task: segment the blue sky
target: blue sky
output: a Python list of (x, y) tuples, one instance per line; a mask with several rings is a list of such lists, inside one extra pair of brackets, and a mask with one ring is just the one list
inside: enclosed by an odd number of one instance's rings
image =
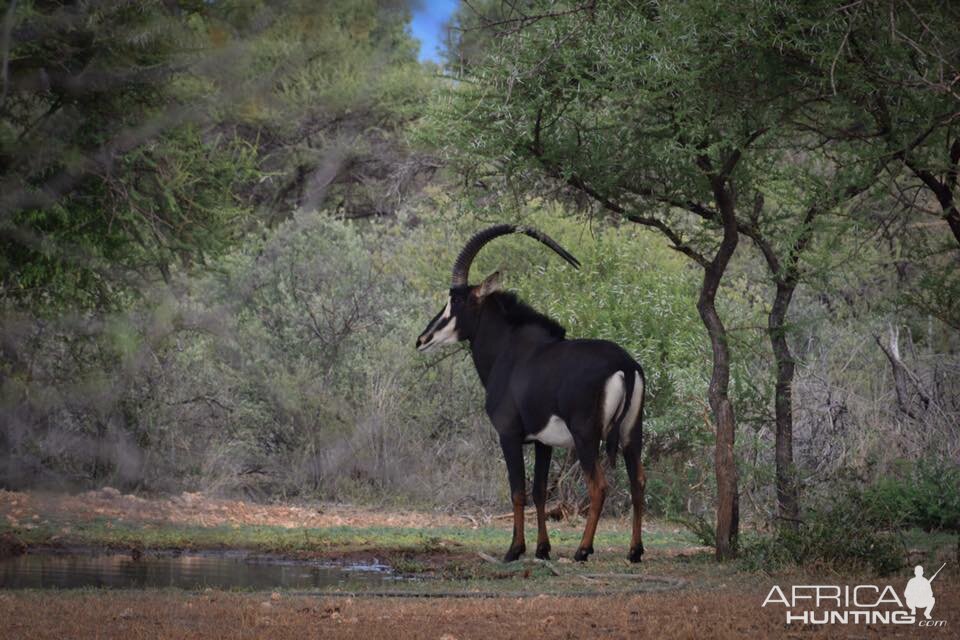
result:
[(443, 40), (445, 24), (459, 4), (459, 0), (420, 0), (414, 9), (411, 25), (412, 35), (421, 41), (419, 60), (424, 61), (428, 60), (439, 62), (440, 58), (438, 48)]

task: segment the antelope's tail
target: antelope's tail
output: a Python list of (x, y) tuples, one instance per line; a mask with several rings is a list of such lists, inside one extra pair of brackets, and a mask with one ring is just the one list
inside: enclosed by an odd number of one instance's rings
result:
[[(638, 370), (633, 370), (634, 375), (624, 375), (624, 400), (619, 412), (615, 417), (608, 431), (606, 438), (606, 450), (611, 468), (616, 468), (616, 459), (621, 437), (622, 429), (628, 416), (633, 415), (635, 421), (639, 416), (639, 411), (642, 410), (643, 400), (642, 378)], [(636, 384), (639, 379), (641, 386), (639, 398), (635, 398)], [(634, 407), (634, 403), (639, 405)]]

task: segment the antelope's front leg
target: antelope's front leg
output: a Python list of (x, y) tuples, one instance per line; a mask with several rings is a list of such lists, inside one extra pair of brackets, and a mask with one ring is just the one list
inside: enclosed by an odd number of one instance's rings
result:
[(514, 514), (514, 527), (511, 545), (504, 558), (504, 562), (512, 562), (525, 552), (524, 526), (525, 488), (525, 477), (522, 442), (519, 438), (501, 437), (501, 445), (506, 462)]
[(549, 553), (551, 549), (546, 524), (545, 506), (547, 483), (552, 452), (552, 447), (536, 441), (535, 450), (535, 461), (533, 491), (533, 497), (536, 508), (538, 529), (537, 545), (535, 556), (539, 559), (549, 560)]

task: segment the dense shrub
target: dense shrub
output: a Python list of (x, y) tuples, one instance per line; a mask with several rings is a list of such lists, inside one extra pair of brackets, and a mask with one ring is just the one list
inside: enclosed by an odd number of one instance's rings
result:
[(781, 532), (772, 537), (754, 537), (747, 535), (741, 541), (742, 566), (748, 570), (776, 570), (791, 565), (811, 567), (820, 566), (833, 571), (867, 571), (881, 575), (887, 575), (902, 567), (905, 561), (904, 548), (898, 536), (889, 531), (878, 531), (867, 528), (849, 519), (838, 520), (831, 516), (815, 520), (812, 526), (803, 527), (799, 533)]
[[(10, 487), (37, 483), (94, 485), (109, 483), (124, 489), (166, 490), (199, 489), (264, 498), (300, 496), (363, 501), (414, 501), (442, 506), (493, 507), (502, 504), (506, 481), (496, 436), (483, 413), (482, 388), (465, 351), (452, 347), (422, 355), (412, 347), (415, 337), (444, 301), (451, 264), (460, 242), (480, 225), (474, 219), (450, 218), (419, 227), (402, 222), (361, 226), (321, 213), (301, 212), (272, 230), (266, 230), (217, 263), (217, 269), (205, 277), (177, 281), (174, 292), (160, 292), (128, 313), (85, 325), (84, 338), (71, 337), (72, 325), (52, 322), (44, 329), (27, 322), (22, 349), (33, 354), (31, 376), (5, 381), (3, 402), (11, 417), (2, 482)], [(491, 245), (476, 262), (475, 280), (498, 264), (508, 264), (507, 285), (566, 324), (571, 337), (607, 337), (621, 342), (647, 366), (650, 397), (645, 415), (650, 451), (671, 451), (688, 459), (708, 437), (690, 399), (703, 394), (703, 343), (692, 307), (690, 274), (646, 235), (609, 229), (585, 236), (579, 221), (541, 215), (530, 220), (559, 237), (585, 264), (583, 271), (565, 270), (552, 255), (520, 236)], [(618, 479), (609, 512), (628, 506), (625, 478)], [(581, 491), (573, 458), (556, 455), (556, 465), (572, 471), (567, 487)], [(701, 480), (708, 466), (680, 467)], [(679, 477), (668, 480), (677, 495), (687, 486)], [(631, 268), (639, 256), (650, 268)]]
[(880, 574), (890, 573), (902, 566), (907, 557), (902, 533), (913, 526), (929, 530), (960, 531), (960, 513), (957, 489), (960, 484), (960, 468), (934, 460), (902, 463), (898, 475), (883, 477), (870, 485), (848, 480), (834, 483), (808, 511), (797, 528), (782, 527), (771, 535), (746, 535), (743, 546), (743, 562), (751, 569), (771, 569), (793, 564), (800, 565), (823, 564), (836, 569), (869, 569)]
[(904, 565), (905, 549), (897, 530), (879, 527), (876, 523), (862, 517), (861, 501), (851, 496), (809, 511), (798, 528), (783, 527), (770, 536), (744, 534), (742, 541), (742, 562), (749, 569), (773, 570), (790, 565), (809, 566), (821, 565), (837, 571), (857, 571), (868, 570), (881, 575), (890, 573)]
[(871, 520), (897, 522), (903, 526), (918, 527), (926, 531), (942, 530), (960, 533), (960, 466), (936, 459), (931, 459), (901, 464), (891, 474), (883, 476), (875, 483), (864, 490), (862, 500), (866, 517)]

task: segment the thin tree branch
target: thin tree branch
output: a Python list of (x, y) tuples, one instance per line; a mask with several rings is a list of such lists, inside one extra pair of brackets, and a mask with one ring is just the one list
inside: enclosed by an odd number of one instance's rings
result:
[(0, 50), (2, 50), (2, 63), (0, 63), (0, 82), (2, 82), (2, 89), (0, 89), (0, 106), (4, 103), (8, 92), (9, 76), (9, 55), (10, 51), (12, 30), (17, 2), (17, 0), (12, 0), (6, 11), (4, 18), (2, 34), (2, 40), (0, 40)]
[(531, 25), (544, 19), (567, 16), (595, 9), (596, 3), (591, 1), (568, 10), (548, 12), (534, 15), (526, 15), (521, 13), (520, 17), (497, 20), (489, 20), (472, 5), (469, 0), (463, 1), (484, 23), (477, 27), (461, 27), (451, 26), (451, 29), (465, 33), (478, 30), (489, 29), (506, 25), (517, 25), (513, 30), (507, 33), (514, 32)]

